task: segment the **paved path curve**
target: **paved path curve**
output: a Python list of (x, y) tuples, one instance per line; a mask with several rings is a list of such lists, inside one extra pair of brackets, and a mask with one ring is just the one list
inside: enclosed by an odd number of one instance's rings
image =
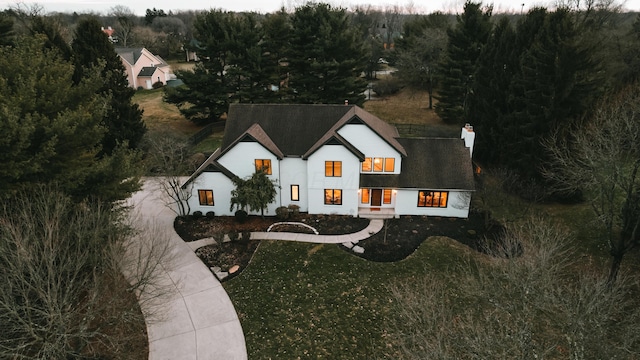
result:
[(152, 181), (146, 180), (142, 190), (133, 195), (129, 202), (134, 206), (133, 214), (140, 220), (149, 222), (169, 236), (172, 248), (171, 266), (163, 265), (163, 281), (174, 287), (175, 291), (162, 306), (163, 321), (147, 321), (147, 328), (149, 339), (149, 360), (199, 360), (210, 359), (239, 360), (247, 359), (247, 354), (244, 336), (236, 311), (226, 292), (220, 283), (190, 248), (174, 231), (173, 222), (175, 216), (163, 203), (159, 197), (161, 193), (153, 190)]
[[(133, 206), (132, 215), (136, 220), (151, 224), (168, 236), (172, 248), (170, 265), (163, 264), (162, 281), (174, 291), (163, 306), (163, 321), (147, 321), (147, 328), (149, 339), (149, 360), (202, 360), (206, 359), (237, 360), (248, 359), (244, 336), (237, 314), (226, 292), (220, 283), (204, 264), (195, 254), (194, 250), (209, 243), (213, 239), (205, 239), (186, 244), (176, 233), (173, 226), (175, 214), (166, 207), (162, 199), (166, 197), (162, 192), (154, 190), (153, 181), (147, 179), (142, 190), (132, 195), (128, 203)], [(354, 243), (367, 238), (381, 230), (383, 224), (383, 220), (372, 220), (367, 228), (356, 233), (341, 235), (322, 235), (276, 232), (253, 232), (250, 239), (294, 241), (318, 243)]]

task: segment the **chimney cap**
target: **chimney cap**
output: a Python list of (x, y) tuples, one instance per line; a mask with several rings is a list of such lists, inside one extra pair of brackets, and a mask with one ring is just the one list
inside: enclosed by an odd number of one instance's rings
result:
[(349, 101), (347, 98), (344, 102), (345, 105), (349, 105)]

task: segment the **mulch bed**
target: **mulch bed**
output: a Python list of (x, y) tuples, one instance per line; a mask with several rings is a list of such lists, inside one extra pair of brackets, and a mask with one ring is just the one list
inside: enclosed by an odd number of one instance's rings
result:
[[(357, 244), (365, 249), (364, 254), (356, 254), (340, 244), (341, 248), (355, 255), (371, 261), (388, 262), (400, 261), (410, 255), (430, 236), (446, 236), (456, 240), (478, 251), (483, 251), (487, 245), (486, 240), (496, 238), (504, 228), (498, 224), (494, 224), (488, 232), (485, 228), (485, 219), (483, 213), (471, 212), (468, 219), (415, 216), (403, 216), (399, 218), (386, 220), (384, 229)], [(208, 267), (218, 266), (225, 272), (234, 265), (240, 266), (240, 271), (230, 275), (226, 280), (238, 275), (249, 263), (253, 254), (259, 245), (259, 241), (248, 240), (247, 236), (249, 232), (266, 231), (269, 226), (282, 220), (272, 217), (250, 216), (241, 224), (233, 216), (221, 216), (212, 218), (177, 217), (173, 226), (184, 241), (190, 242), (209, 237), (218, 238), (218, 244), (202, 247), (195, 252)], [(369, 223), (369, 219), (355, 218), (350, 216), (297, 214), (294, 218), (285, 220), (291, 222), (302, 222), (315, 228), (320, 234), (337, 235), (357, 232), (367, 227)], [(272, 231), (308, 232), (307, 227), (284, 225), (275, 227)], [(230, 234), (234, 240), (229, 242), (220, 241), (222, 234)]]
[[(501, 225), (495, 224), (490, 231), (486, 231), (484, 215), (480, 213), (471, 212), (468, 219), (418, 216), (403, 216), (399, 218), (386, 220), (383, 229), (369, 238), (359, 242), (358, 246), (365, 248), (365, 253), (356, 255), (371, 261), (384, 262), (393, 262), (402, 260), (411, 255), (429, 236), (445, 236), (456, 240), (478, 251), (484, 251), (486, 246), (485, 238), (493, 238), (502, 231)], [(345, 248), (346, 252), (350, 250)]]

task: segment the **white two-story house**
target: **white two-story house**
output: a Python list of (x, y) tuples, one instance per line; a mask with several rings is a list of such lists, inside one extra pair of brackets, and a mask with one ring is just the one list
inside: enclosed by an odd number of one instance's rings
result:
[(294, 204), (300, 206), (300, 211), (312, 214), (341, 214), (346, 215), (396, 217), (402, 215), (422, 215), (466, 218), (468, 214), (474, 185), (471, 155), (475, 135), (470, 128), (462, 128), (462, 139), (424, 138), (400, 138), (395, 127), (356, 106), (343, 105), (234, 104), (230, 106), (222, 144), (196, 171), (182, 187), (194, 193), (189, 201), (192, 211), (213, 212), (217, 215), (231, 215), (230, 200), (234, 177), (247, 178), (258, 169), (264, 169), (270, 178), (277, 181), (277, 199), (268, 206), (267, 214), (275, 214), (276, 207)]

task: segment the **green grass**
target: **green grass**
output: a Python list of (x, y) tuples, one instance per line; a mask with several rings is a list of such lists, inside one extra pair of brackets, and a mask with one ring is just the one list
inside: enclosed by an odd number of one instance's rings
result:
[(428, 240), (408, 259), (395, 263), (375, 263), (364, 260), (339, 249), (340, 245), (266, 241), (261, 243), (250, 266), (238, 277), (224, 284), (238, 312), (245, 336), (250, 359), (289, 359), (304, 358), (351, 359), (396, 358), (396, 348), (393, 339), (388, 336), (385, 325), (393, 304), (386, 285), (392, 282), (413, 279), (426, 272), (448, 271), (450, 264), (460, 263), (470, 252), (467, 248), (450, 239), (434, 237)]
[(194, 147), (193, 151), (197, 153), (200, 152), (209, 154), (214, 152), (218, 148), (221, 146), (223, 133), (214, 133), (199, 143)]

